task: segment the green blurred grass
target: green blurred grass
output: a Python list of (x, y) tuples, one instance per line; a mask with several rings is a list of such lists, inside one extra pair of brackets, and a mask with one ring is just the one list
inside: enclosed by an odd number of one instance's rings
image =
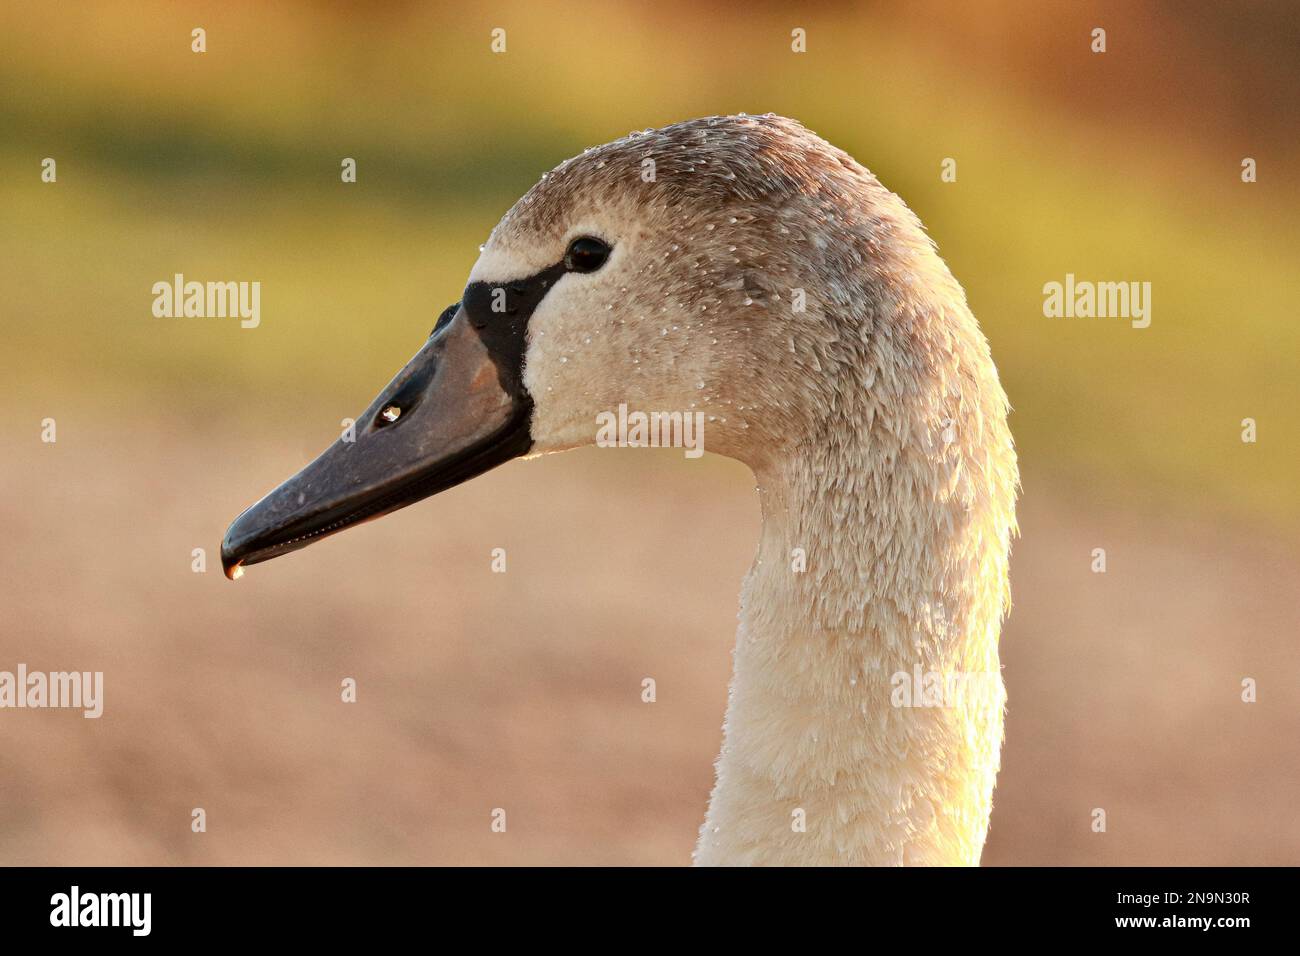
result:
[[(1300, 343), (1294, 312), (1300, 241), (1293, 226), (1300, 203), (1278, 157), (1261, 160), (1261, 182), (1247, 187), (1236, 178), (1240, 156), (1131, 119), (1081, 124), (1067, 107), (1034, 99), (1029, 84), (982, 81), (871, 14), (830, 8), (797, 17), (811, 37), (808, 56), (789, 54), (790, 17), (772, 9), (700, 12), (688, 7), (602, 7), (599, 16), (568, 19), (529, 5), (500, 5), (489, 15), (395, 5), (364, 16), (357, 7), (154, 5), (130, 14), (108, 3), (57, 16), (12, 7), (0, 15), (0, 198), (6, 382), (35, 410), (47, 394), (75, 388), (109, 409), (145, 400), (253, 416), (323, 405), (322, 428), (357, 410), (421, 342), (438, 311), (456, 297), (490, 227), (539, 174), (580, 149), (636, 129), (708, 113), (772, 110), (796, 117), (866, 163), (926, 220), (985, 328), (1016, 410), (1013, 425), (1027, 473), (1072, 483), (1087, 493), (1158, 507), (1170, 501), (1292, 527), (1300, 523), (1295, 464), (1300, 425), (1295, 399)], [(233, 320), (157, 320), (150, 315), (151, 284), (180, 270), (188, 277), (261, 280), (262, 328), (242, 331)], [(1072, 272), (1081, 279), (1151, 281), (1153, 326), (1136, 331), (1120, 320), (1053, 320), (1042, 317), (1042, 285)], [(1084, 92), (1101, 64), (1084, 53), (1071, 65)], [(1239, 442), (1239, 421), (1248, 415), (1260, 422), (1257, 446)], [(189, 29), (207, 27), (209, 53), (189, 53)], [(358, 158), (359, 183), (339, 183), (341, 157)], [(508, 54), (489, 53), (488, 31), (507, 27)], [(41, 157), (59, 160), (58, 185), (39, 182)], [(958, 158), (958, 183), (938, 182), (942, 157)]]

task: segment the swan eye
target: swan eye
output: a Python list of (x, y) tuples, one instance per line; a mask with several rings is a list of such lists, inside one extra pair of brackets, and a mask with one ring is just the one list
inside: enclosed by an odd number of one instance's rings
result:
[(581, 237), (571, 241), (565, 256), (565, 266), (570, 272), (590, 273), (599, 269), (606, 261), (611, 251), (610, 247), (601, 240), (591, 237)]

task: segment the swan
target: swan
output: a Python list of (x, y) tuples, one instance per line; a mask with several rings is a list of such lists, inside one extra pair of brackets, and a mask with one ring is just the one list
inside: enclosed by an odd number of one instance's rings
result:
[(698, 865), (976, 865), (986, 836), (1003, 732), (1005, 700), (998, 655), (999, 630), (1009, 607), (1008, 561), (1019, 478), (1005, 392), (963, 292), (909, 208), (853, 158), (788, 117), (743, 115), (700, 118), (634, 134), (574, 156), (541, 178), (493, 228), (459, 301), (443, 311), (427, 341), (362, 415), (352, 441), (340, 441), (233, 521), (221, 546), (227, 576), (432, 495), (511, 459), (593, 444), (598, 416), (617, 408), (706, 413), (705, 449), (748, 464), (755, 475), (763, 518), (757, 555), (743, 583), (734, 664), (714, 785), (694, 855)]

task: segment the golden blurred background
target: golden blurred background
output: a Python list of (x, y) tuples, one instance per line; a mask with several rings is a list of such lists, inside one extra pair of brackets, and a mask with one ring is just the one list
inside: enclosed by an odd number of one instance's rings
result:
[[(456, 299), (490, 227), (543, 172), (586, 146), (696, 115), (773, 111), (794, 117), (861, 160), (920, 214), (982, 321), (1012, 403), (1025, 484), (1003, 653), (1010, 711), (986, 864), (1251, 864), (1300, 862), (1300, 555), (1297, 293), (1300, 289), (1300, 13), (1279, 3), (1136, 3), (640, 4), (196, 3), (5, 4), (0, 11), (0, 269), (3, 285), (0, 669), (104, 670), (105, 716), (95, 721), (67, 711), (0, 712), (0, 864), (215, 863), (685, 864), (703, 816), (724, 709), (739, 582), (752, 556), (759, 518), (747, 470), (712, 456), (596, 449), (508, 466), (395, 516), (225, 582), (216, 550), (229, 519), (327, 445), (424, 340), (439, 310)], [(262, 282), (261, 323), (153, 317), (151, 286), (175, 275)], [(1152, 324), (1044, 318), (1043, 283), (1077, 277), (1152, 282)], [(509, 573), (488, 572), (492, 547), (508, 549)], [(489, 832), (491, 808), (508, 808), (508, 833)], [(340, 703), (340, 679), (358, 679), (358, 703)], [(644, 676), (657, 679), (659, 702), (640, 703)], [(1107, 808), (1108, 833), (1090, 831), (1092, 808)], [(1244, 677), (1259, 681), (1258, 703), (1240, 702)], [(340, 182), (342, 158), (357, 159), (357, 183)], [(207, 810), (208, 832), (190, 832), (192, 808)], [(939, 181), (944, 157), (957, 159), (957, 183)], [(1108, 550), (1107, 574), (1090, 572), (1095, 547)], [(807, 30), (807, 53), (790, 51), (792, 28)], [(1241, 182), (1243, 158), (1257, 160), (1258, 183)], [(57, 420), (57, 443), (39, 440), (44, 418)], [(57, 160), (57, 183), (41, 182), (43, 158)], [(1107, 29), (1107, 53), (1089, 50), (1097, 26)], [(190, 570), (196, 547), (207, 549), (207, 573)], [(206, 30), (207, 52), (191, 52), (193, 28)], [(1246, 417), (1257, 421), (1258, 442), (1241, 442)], [(496, 27), (506, 29), (506, 53), (490, 50)]]

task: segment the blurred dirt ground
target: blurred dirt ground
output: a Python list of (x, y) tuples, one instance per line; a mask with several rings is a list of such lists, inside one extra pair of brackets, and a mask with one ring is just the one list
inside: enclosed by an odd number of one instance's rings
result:
[[(739, 583), (751, 559), (759, 522), (749, 472), (725, 460), (684, 461), (679, 453), (594, 450), (511, 464), (458, 489), (226, 582), (216, 549), (228, 520), (326, 444), (304, 438), (304, 423), (97, 415), (87, 405), (60, 417), (58, 444), (10, 440), (0, 480), (0, 517), (6, 534), (0, 669), (104, 670), (105, 716), (93, 721), (69, 711), (0, 711), (0, 864), (686, 864), (705, 808), (724, 710)], [(1057, 486), (1027, 464), (1013, 579), (1016, 606), (1002, 639), (1011, 710), (986, 864), (1293, 864), (1300, 862), (1297, 601), (1300, 566), (1293, 539), (1197, 515), (1156, 521)], [(1240, 702), (1242, 677), (1258, 679), (1258, 703)], [(191, 548), (207, 547), (208, 572), (191, 573)], [(1107, 548), (1108, 573), (1090, 573), (1092, 548)], [(657, 679), (658, 703), (640, 703), (640, 680)], [(358, 703), (340, 702), (342, 678), (358, 679)], [(507, 549), (508, 573), (489, 572), (493, 547)], [(508, 811), (508, 833), (489, 832), (492, 808)], [(1108, 833), (1090, 832), (1092, 808), (1108, 811)], [(193, 807), (207, 810), (208, 833), (189, 831)]]

